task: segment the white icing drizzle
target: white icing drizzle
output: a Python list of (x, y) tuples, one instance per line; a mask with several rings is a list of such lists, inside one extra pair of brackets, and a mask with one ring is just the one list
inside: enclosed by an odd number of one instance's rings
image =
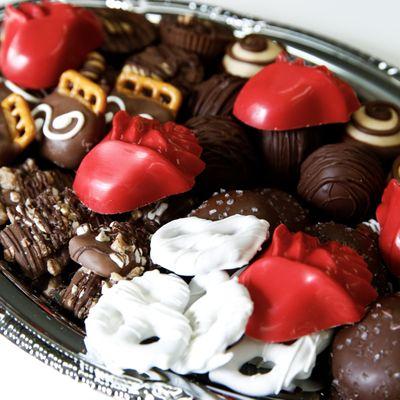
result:
[[(50, 105), (46, 104), (39, 104), (32, 112), (32, 116), (35, 118), (39, 113), (44, 112), (45, 114), (45, 119), (37, 118), (35, 122), (37, 130), (42, 129), (44, 135), (50, 140), (59, 141), (70, 140), (80, 132), (85, 123), (85, 115), (80, 111), (75, 110), (58, 116), (51, 123), (53, 111)], [(64, 129), (71, 125), (75, 119), (76, 122), (71, 130), (64, 133), (55, 132), (50, 129), (60, 130)]]
[[(238, 344), (228, 351), (233, 352), (233, 357), (228, 363), (221, 367), (210, 372), (209, 375), (210, 380), (224, 385), (236, 391), (249, 396), (266, 396), (276, 394), (283, 390), (292, 391), (299, 385), (300, 381), (304, 381), (310, 377), (316, 362), (317, 355), (323, 351), (330, 343), (332, 336), (332, 331), (323, 331), (302, 337), (289, 345), (278, 343), (266, 343), (246, 337), (241, 340)], [(257, 374), (249, 376), (241, 373), (240, 368), (246, 363), (258, 357), (261, 357), (265, 366), (273, 367), (267, 374)]]
[[(123, 100), (119, 97), (114, 95), (111, 95), (107, 97), (107, 104), (109, 104), (113, 103), (117, 105), (120, 110), (125, 111), (126, 111), (126, 106)], [(110, 111), (105, 114), (105, 119), (106, 123), (110, 123), (112, 120), (114, 116), (114, 113)]]
[(233, 279), (209, 286), (206, 294), (197, 301), (186, 311), (185, 316), (189, 320), (192, 330), (191, 340), (187, 349), (182, 356), (170, 369), (180, 374), (197, 373), (206, 373), (227, 363), (234, 356), (230, 351), (226, 352), (227, 348), (238, 341), (244, 334), (247, 322), (253, 310), (253, 304), (246, 288), (238, 282), (237, 277)]
[(2, 80), (7, 88), (14, 93), (18, 94), (22, 97), (28, 102), (36, 104), (40, 103), (43, 100), (27, 92), (23, 89), (14, 83), (8, 80)]
[(379, 235), (380, 233), (380, 225), (378, 221), (374, 219), (371, 219), (368, 221), (362, 223), (367, 226), (375, 233)]
[(255, 255), (269, 235), (269, 223), (254, 216), (245, 216), (237, 214), (218, 221), (213, 221), (192, 217), (177, 219), (161, 227), (153, 236), (151, 240), (151, 258), (154, 263), (179, 275), (190, 276), (201, 274), (206, 274), (212, 271), (239, 268), (247, 264)]
[[(190, 340), (191, 334), (191, 328), (187, 319), (183, 314), (189, 299), (189, 287), (181, 278), (171, 275), (162, 274), (158, 271), (154, 270), (132, 280), (122, 280), (106, 291), (100, 298), (97, 304), (90, 310), (89, 315), (85, 322), (86, 332), (85, 344), (88, 351), (88, 356), (101, 362), (111, 369), (134, 369), (140, 372), (145, 372), (154, 367), (169, 369), (185, 351)], [(148, 344), (142, 344), (143, 340), (158, 336), (159, 340)]]

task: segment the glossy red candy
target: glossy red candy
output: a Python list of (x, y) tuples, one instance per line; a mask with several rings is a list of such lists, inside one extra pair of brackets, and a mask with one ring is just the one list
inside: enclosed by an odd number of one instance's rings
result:
[(151, 120), (137, 116), (133, 117), (121, 110), (114, 117), (112, 130), (103, 141), (91, 150), (82, 161), (76, 175), (73, 187), (80, 200), (89, 208), (99, 213), (106, 214), (112, 214), (130, 211), (168, 196), (188, 191), (192, 188), (195, 182), (195, 177), (204, 169), (205, 165), (200, 159), (201, 149), (194, 135), (189, 129), (171, 122), (162, 124), (155, 120)]
[(380, 230), (379, 243), (381, 252), (385, 261), (390, 269), (396, 276), (400, 277), (400, 184), (396, 179), (392, 179), (389, 183), (383, 194), (382, 201), (377, 210), (377, 219), (380, 225)]
[(4, 77), (25, 88), (38, 89), (51, 87), (56, 85), (60, 76), (65, 70), (78, 68), (83, 62), (88, 52), (100, 46), (103, 41), (103, 33), (101, 24), (95, 15), (89, 10), (67, 4), (55, 3), (44, 1), (40, 4), (22, 3), (16, 8), (11, 5), (7, 6), (4, 21), (4, 37), (0, 53), (1, 67)]
[(318, 239), (300, 232), (292, 235), (284, 225), (280, 225), (274, 233), (271, 245), (264, 254), (240, 275), (239, 281), (246, 286), (254, 303), (254, 311), (248, 322), (246, 335), (267, 342), (283, 342), (290, 341), (309, 334), (341, 325), (358, 321), (362, 318), (365, 312), (365, 307), (378, 296), (371, 284), (372, 275), (362, 257), (349, 248), (332, 241), (322, 245)]
[(352, 88), (346, 83), (337, 78), (324, 66), (311, 67), (305, 65), (303, 60), (299, 59), (293, 62), (288, 61), (287, 56), (283, 53), (278, 58), (276, 62), (265, 67), (245, 84), (236, 99), (233, 112), (236, 117), (245, 124), (261, 130), (287, 130), (331, 123), (347, 122), (353, 112), (359, 108), (360, 104)]

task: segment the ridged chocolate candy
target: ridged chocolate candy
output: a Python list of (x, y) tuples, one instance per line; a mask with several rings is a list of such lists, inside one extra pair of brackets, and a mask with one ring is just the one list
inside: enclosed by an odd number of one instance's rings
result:
[(190, 216), (216, 221), (223, 219), (236, 214), (247, 215), (252, 215), (269, 222), (271, 233), (281, 223), (285, 224), (290, 230), (295, 232), (304, 229), (308, 221), (308, 214), (296, 200), (289, 194), (276, 189), (265, 188), (256, 190), (240, 190), (222, 191), (214, 194), (211, 198), (207, 200), (196, 209), (191, 212)]
[(387, 298), (382, 299), (375, 303), (362, 321), (353, 326), (345, 327), (337, 335), (332, 346), (332, 360), (333, 386), (341, 400), (398, 400), (400, 396), (400, 292)]
[(370, 152), (362, 147), (346, 143), (325, 145), (314, 152), (302, 163), (300, 180), (298, 186), (298, 193), (302, 198), (334, 220), (345, 221), (359, 221), (372, 211), (382, 193), (385, 178), (383, 170), (378, 159)]
[(206, 168), (199, 176), (196, 181), (196, 187), (208, 191), (213, 191), (223, 188), (239, 187), (250, 183), (254, 178), (254, 169), (255, 163), (254, 154), (254, 150), (243, 128), (232, 120), (226, 117), (211, 116), (194, 118), (187, 122), (186, 126), (192, 130), (203, 149), (201, 157), (206, 164)]

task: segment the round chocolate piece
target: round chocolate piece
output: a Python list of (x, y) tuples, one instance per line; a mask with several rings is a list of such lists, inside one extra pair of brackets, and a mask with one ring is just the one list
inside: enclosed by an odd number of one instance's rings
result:
[(195, 188), (208, 192), (226, 188), (239, 187), (250, 184), (254, 179), (256, 161), (254, 155), (255, 152), (243, 128), (232, 120), (226, 117), (210, 116), (202, 117), (196, 117), (187, 122), (186, 126), (193, 131), (199, 143), (203, 149), (201, 156), (206, 165), (205, 170), (197, 177)]
[(335, 338), (332, 349), (332, 360), (333, 386), (341, 400), (385, 400), (398, 400), (400, 396), (400, 293), (380, 300), (373, 305), (362, 321), (354, 325), (341, 329)]
[(190, 116), (214, 116), (218, 115), (223, 116), (228, 116), (232, 115), (233, 106), (237, 96), (246, 81), (241, 78), (232, 76), (225, 74), (217, 74), (196, 86), (194, 93), (189, 97), (188, 112)]
[(267, 65), (275, 61), (276, 58), (283, 49), (279, 44), (267, 38), (266, 36), (257, 34), (251, 34), (237, 41), (229, 46), (223, 59), (223, 65), (226, 72), (232, 75), (246, 78), (250, 78)]
[(98, 116), (76, 99), (54, 92), (44, 99), (43, 103), (33, 110), (33, 114), (37, 126), (40, 126), (38, 133), (41, 149), (41, 153), (44, 157), (53, 162), (60, 167), (72, 169), (77, 168), (84, 157), (103, 137), (105, 133), (104, 126), (104, 116)]
[(160, 44), (161, 45), (147, 47), (141, 52), (130, 57), (125, 64), (124, 71), (132, 72), (137, 74), (146, 76), (166, 82), (169, 82), (180, 89), (188, 92), (193, 90), (193, 86), (200, 83), (203, 79), (204, 75), (204, 70), (199, 58), (196, 54), (175, 46)]
[(391, 159), (400, 153), (400, 109), (396, 106), (390, 103), (379, 101), (375, 101), (367, 103), (354, 113), (351, 120), (346, 127), (346, 131), (345, 140), (356, 142), (370, 149), (385, 159)]
[(222, 53), (226, 45), (231, 41), (233, 37), (231, 29), (210, 20), (200, 19), (190, 15), (181, 15), (179, 16), (167, 15), (162, 18), (160, 25), (160, 31), (162, 42), (172, 46), (176, 46), (208, 58), (216, 57), (218, 54)]
[(163, 123), (168, 121), (172, 121), (176, 118), (171, 111), (158, 102), (148, 98), (136, 96), (129, 97), (114, 90), (110, 94), (107, 99), (107, 106), (106, 119), (107, 123), (111, 121), (113, 116), (120, 110), (126, 110), (131, 116), (140, 115), (144, 117), (156, 119)]
[(99, 8), (95, 7), (91, 9), (101, 21), (105, 35), (104, 45), (100, 49), (106, 53), (120, 55), (130, 54), (143, 48), (149, 45), (156, 39), (157, 35), (155, 26), (148, 21), (144, 15), (119, 9)]
[(360, 221), (368, 215), (379, 200), (384, 186), (384, 173), (378, 159), (369, 151), (359, 146), (346, 143), (325, 145), (314, 152), (302, 163), (300, 180), (298, 186), (298, 193), (302, 198), (334, 220), (343, 221)]
[(391, 294), (392, 288), (387, 270), (384, 265), (380, 256), (378, 241), (378, 234), (372, 231), (371, 228), (364, 224), (361, 224), (354, 228), (344, 225), (331, 222), (319, 223), (306, 229), (307, 233), (317, 237), (323, 242), (336, 241), (343, 245), (351, 248), (363, 257), (373, 275), (373, 285), (378, 291), (380, 295)]
[(223, 219), (236, 214), (247, 215), (253, 215), (260, 219), (264, 219), (270, 223), (270, 232), (273, 232), (278, 225), (282, 223), (286, 225), (292, 232), (303, 230), (308, 222), (308, 213), (290, 194), (276, 189), (265, 188), (254, 190), (239, 190), (223, 191), (215, 194), (196, 209), (191, 212), (190, 216), (216, 221)]
[(287, 131), (262, 131), (262, 146), (264, 166), (268, 181), (280, 186), (285, 187), (291, 186), (297, 184), (300, 173), (301, 164), (308, 155), (323, 144), (322, 127), (307, 128)]

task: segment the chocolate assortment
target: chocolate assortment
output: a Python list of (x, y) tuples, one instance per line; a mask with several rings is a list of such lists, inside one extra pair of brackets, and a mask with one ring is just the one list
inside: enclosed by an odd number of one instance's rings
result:
[[(157, 26), (143, 15), (128, 11), (102, 8), (85, 9), (63, 3), (25, 3), (7, 8), (0, 54), (2, 74), (0, 85), (0, 240), (8, 272), (31, 284), (34, 294), (85, 334), (86, 357), (107, 368), (120, 367), (144, 373), (155, 367), (221, 385), (244, 396), (264, 397), (292, 391), (292, 399), (303, 398), (303, 392), (324, 391), (316, 397), (340, 400), (399, 399), (399, 334), (400, 218), (400, 106), (377, 99), (361, 103), (352, 87), (323, 66), (309, 64), (285, 54), (284, 45), (256, 32), (237, 39), (229, 27), (191, 15), (165, 15)], [(324, 382), (319, 377), (321, 370), (327, 372)]]

